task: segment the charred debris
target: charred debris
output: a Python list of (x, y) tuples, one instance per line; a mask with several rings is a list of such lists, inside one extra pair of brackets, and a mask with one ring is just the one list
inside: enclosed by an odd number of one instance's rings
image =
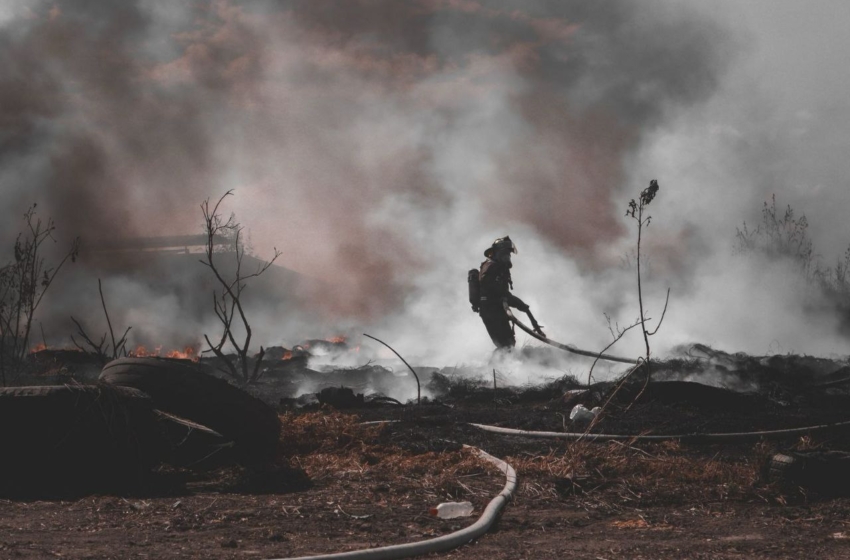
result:
[[(354, 399), (351, 403), (366, 403), (389, 396), (387, 402), (414, 403), (415, 383), (407, 370), (371, 360), (359, 345), (351, 345), (343, 336), (329, 339), (308, 339), (290, 348), (275, 346), (266, 348), (258, 381), (242, 387), (272, 405), (295, 409), (312, 405), (331, 404), (320, 392), (331, 389), (350, 391)], [(700, 385), (706, 393), (736, 395), (743, 398), (760, 396), (784, 407), (807, 395), (830, 395), (850, 392), (850, 360), (787, 354), (759, 356), (727, 352), (696, 343), (678, 347), (667, 359), (653, 361), (652, 385), (677, 384), (681, 386)], [(527, 346), (516, 351), (519, 362), (539, 371), (549, 371), (539, 383), (510, 384), (491, 366), (467, 366), (441, 367), (414, 365), (426, 394), (424, 402), (494, 402), (509, 403), (593, 400), (592, 395), (600, 397), (618, 383), (617, 378), (588, 385), (575, 376), (559, 372), (557, 351), (548, 348)], [(93, 355), (78, 350), (39, 348), (28, 356), (28, 373), (23, 381), (36, 385), (92, 382), (100, 373), (101, 365)], [(167, 351), (140, 347), (129, 352), (129, 357), (167, 358), (176, 362), (187, 363), (213, 377), (227, 378), (218, 357), (199, 354), (196, 348)], [(620, 401), (635, 396), (627, 384)], [(255, 354), (248, 359), (252, 367), (259, 356)]]

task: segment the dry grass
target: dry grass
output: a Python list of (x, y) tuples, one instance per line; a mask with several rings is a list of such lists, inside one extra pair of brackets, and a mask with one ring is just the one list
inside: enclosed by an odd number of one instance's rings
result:
[(350, 452), (352, 446), (361, 447), (375, 441), (385, 427), (379, 424), (365, 425), (361, 423), (359, 417), (332, 412), (314, 412), (316, 413), (300, 414), (288, 413), (281, 415), (281, 438), (288, 454), (301, 456), (313, 453), (333, 453)]
[(288, 414), (282, 416), (282, 437), (292, 461), (306, 471), (312, 480), (319, 481), (335, 479), (366, 483), (376, 486), (401, 482), (399, 486), (408, 492), (432, 498), (449, 499), (495, 496), (503, 483), (503, 476), (494, 468), (467, 450), (422, 453), (414, 454), (379, 438), (388, 425), (363, 425), (356, 416), (327, 412), (318, 412), (300, 415)]
[[(737, 449), (684, 446), (675, 441), (657, 443), (617, 442), (600, 443), (576, 442), (560, 446), (543, 454), (516, 453), (503, 458), (516, 469), (521, 482), (517, 500), (569, 500), (586, 509), (618, 512), (655, 505), (676, 505), (733, 501), (764, 501), (770, 492), (760, 482), (760, 472), (765, 459), (775, 450), (767, 443)], [(467, 499), (492, 497), (503, 484), (503, 476), (473, 454), (465, 451), (412, 453), (395, 445), (393, 438), (381, 436), (390, 425), (361, 425), (358, 417), (328, 412), (283, 416), (284, 440), (290, 449), (291, 459), (305, 470), (314, 481), (332, 480), (403, 489), (402, 493), (432, 499)]]
[(619, 442), (599, 443), (579, 442), (569, 445), (565, 451), (544, 455), (511, 457), (507, 459), (515, 468), (532, 494), (547, 494), (539, 489), (550, 485), (549, 496), (596, 496), (601, 498), (606, 494), (616, 494), (620, 503), (644, 506), (656, 503), (675, 504), (698, 501), (722, 501), (732, 499), (746, 499), (758, 496), (753, 486), (759, 480), (760, 466), (766, 451), (756, 447), (752, 452), (732, 458), (718, 454), (708, 458), (684, 450), (677, 441), (637, 446)]

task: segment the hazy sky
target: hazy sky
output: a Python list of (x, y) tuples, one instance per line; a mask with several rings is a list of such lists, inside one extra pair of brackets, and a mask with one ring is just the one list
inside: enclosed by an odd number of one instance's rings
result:
[[(230, 209), (250, 228), (253, 245), (262, 255), (280, 247), (283, 264), (335, 286), (316, 303), (353, 334), (366, 326), (392, 333), (414, 353), (444, 362), (487, 357), (491, 342), (466, 302), (465, 275), (493, 239), (509, 233), (521, 247), (515, 268), (516, 293), (531, 304), (554, 338), (594, 349), (609, 339), (603, 312), (626, 324), (637, 315), (632, 272), (621, 265), (633, 249), (634, 232), (624, 213), (628, 201), (654, 178), (662, 185), (644, 247), (651, 266), (647, 294), (653, 302), (671, 286), (670, 314), (656, 345), (662, 353), (688, 340), (713, 344), (732, 351), (845, 353), (846, 341), (829, 306), (813, 306), (781, 263), (744, 262), (731, 254), (737, 227), (759, 221), (762, 204), (773, 196), (808, 217), (813, 245), (829, 264), (850, 244), (848, 170), (847, 33), (850, 3), (835, 1), (717, 0), (699, 3), (670, 0), (587, 2), (556, 0), (306, 0), (247, 2), (22, 2), (0, 0), (0, 183), (5, 217), (0, 234), (11, 239), (23, 209), (34, 200), (55, 218), (60, 230), (86, 239), (199, 231), (199, 201), (236, 189)], [(270, 318), (265, 342), (285, 342), (315, 328), (291, 318)], [(639, 351), (640, 340), (623, 340), (621, 352)], [(146, 335), (156, 338), (155, 320)], [(133, 283), (130, 270), (119, 281)]]
[(774, 191), (780, 200), (807, 214), (816, 246), (828, 257), (840, 256), (847, 247), (850, 231), (842, 216), (850, 201), (847, 154), (850, 149), (850, 98), (846, 94), (850, 85), (850, 73), (845, 68), (845, 54), (850, 46), (845, 23), (850, 20), (850, 3), (827, 0), (801, 3), (790, 1), (765, 1), (726, 2), (718, 13), (738, 29), (746, 42), (735, 71), (730, 74), (726, 94), (717, 96), (715, 116), (740, 133), (748, 135), (747, 144), (755, 159), (752, 166), (754, 187), (763, 198)]

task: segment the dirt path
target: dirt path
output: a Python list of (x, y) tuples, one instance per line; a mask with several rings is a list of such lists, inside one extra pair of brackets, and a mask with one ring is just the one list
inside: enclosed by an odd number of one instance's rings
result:
[[(299, 495), (252, 496), (233, 494), (200, 494), (186, 497), (148, 498), (90, 497), (71, 502), (0, 502), (0, 558), (70, 558), (74, 559), (127, 558), (272, 558), (342, 550), (429, 538), (459, 527), (461, 523), (431, 519), (421, 512), (422, 502), (412, 499), (393, 510), (376, 502), (364, 505), (346, 496), (328, 505), (329, 492), (318, 490)], [(680, 507), (658, 506), (631, 509), (614, 514), (586, 509), (583, 504), (564, 500), (539, 500), (527, 485), (505, 511), (495, 530), (475, 543), (434, 557), (502, 560), (526, 558), (556, 558), (568, 553), (571, 558), (641, 558), (654, 559), (707, 558), (803, 558), (842, 559), (850, 557), (850, 501), (843, 499), (796, 506), (739, 503), (689, 504)], [(372, 518), (358, 519), (349, 516), (371, 513)]]

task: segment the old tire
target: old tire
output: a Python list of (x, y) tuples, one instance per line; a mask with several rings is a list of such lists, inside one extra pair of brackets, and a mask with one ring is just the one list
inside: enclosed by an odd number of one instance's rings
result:
[(262, 401), (223, 380), (211, 376), (185, 361), (161, 358), (121, 358), (105, 365), (100, 376), (100, 380), (115, 385), (134, 388), (150, 395), (156, 408), (212, 428), (234, 442), (234, 451), (239, 460), (246, 463), (259, 463), (271, 461), (278, 454), (281, 423), (277, 413)]
[(132, 486), (139, 482), (166, 454), (166, 445), (153, 414), (151, 398), (137, 390), (100, 384), (96, 386), (49, 386), (0, 388), (0, 447), (3, 457), (0, 463), (0, 493), (7, 495), (62, 495)]
[(845, 496), (850, 495), (850, 453), (838, 451), (813, 451), (792, 452), (775, 454), (770, 460), (768, 467), (768, 480), (811, 489), (826, 495), (837, 496)]
[(792, 483), (797, 482), (804, 465), (803, 461), (794, 456), (782, 453), (779, 453), (772, 456), (768, 462), (767, 477), (769, 481)]

